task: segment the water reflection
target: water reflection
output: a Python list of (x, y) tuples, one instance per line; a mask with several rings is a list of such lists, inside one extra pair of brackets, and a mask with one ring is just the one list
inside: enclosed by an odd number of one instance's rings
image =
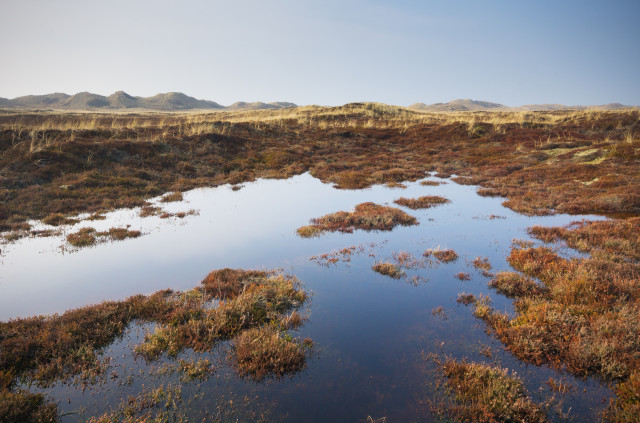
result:
[[(50, 314), (108, 299), (122, 299), (137, 293), (150, 293), (163, 288), (191, 289), (211, 270), (222, 267), (281, 268), (296, 275), (313, 294), (308, 321), (298, 333), (313, 339), (318, 348), (306, 371), (289, 379), (260, 384), (237, 378), (223, 365), (210, 381), (185, 387), (185, 396), (205, 392), (193, 406), (194, 415), (217, 409), (220, 396), (259, 397), (254, 407), (269, 405), (273, 421), (363, 421), (368, 416), (387, 416), (390, 421), (428, 421), (432, 419), (424, 402), (434, 391), (429, 382), (433, 368), (423, 357), (424, 353), (437, 352), (478, 361), (496, 362), (522, 374), (530, 391), (542, 398), (547, 392), (538, 390), (549, 377), (558, 378), (558, 372), (524, 365), (504, 351), (501, 344), (484, 333), (482, 323), (472, 317), (470, 309), (455, 303), (458, 292), (491, 294), (496, 309), (511, 311), (511, 301), (487, 289), (487, 279), (469, 263), (477, 256), (488, 257), (494, 272), (510, 268), (505, 260), (514, 238), (529, 239), (525, 229), (532, 225), (564, 225), (584, 216), (525, 217), (502, 207), (501, 199), (479, 197), (475, 187), (452, 183), (436, 186), (407, 183), (406, 190), (381, 186), (355, 191), (336, 190), (305, 173), (287, 180), (260, 180), (234, 192), (229, 186), (186, 192), (182, 202), (161, 205), (170, 213), (197, 209), (200, 214), (182, 219), (139, 218), (139, 210), (122, 210), (107, 214), (107, 220), (81, 223), (67, 228), (68, 233), (89, 225), (99, 230), (128, 225), (147, 234), (142, 237), (75, 251), (60, 247), (65, 237), (22, 240), (5, 248), (0, 279), (0, 319), (37, 314)], [(395, 198), (442, 195), (452, 203), (425, 210), (404, 210), (420, 219), (419, 226), (399, 227), (391, 232), (336, 233), (310, 239), (300, 239), (294, 231), (312, 218), (340, 210), (348, 210), (361, 202), (391, 203)], [(61, 408), (67, 411), (90, 405), (93, 413), (117, 404), (123, 392), (138, 392), (142, 383), (153, 386), (160, 378), (148, 375), (125, 387), (118, 385), (132, 369), (145, 372), (146, 364), (133, 360), (128, 343), (137, 342), (139, 333), (135, 327), (126, 339), (111, 347), (110, 354), (119, 355), (121, 377), (105, 383), (98, 398), (71, 386), (57, 386), (46, 391), (63, 400)], [(452, 248), (461, 256), (456, 262), (407, 271), (427, 280), (417, 286), (374, 273), (370, 268), (376, 260), (391, 257), (394, 251), (405, 250), (418, 257), (428, 248)], [(597, 383), (567, 378), (578, 390), (565, 397), (565, 409), (573, 406), (572, 415), (594, 420), (608, 390)], [(350, 262), (324, 268), (308, 258), (353, 245), (365, 245), (365, 253), (353, 255)], [(453, 277), (458, 272), (469, 272), (472, 280), (464, 282)], [(225, 362), (224, 348), (212, 355), (220, 364)], [(431, 312), (442, 305), (446, 319)], [(491, 349), (491, 358), (480, 353)], [(77, 414), (65, 417), (74, 422)]]

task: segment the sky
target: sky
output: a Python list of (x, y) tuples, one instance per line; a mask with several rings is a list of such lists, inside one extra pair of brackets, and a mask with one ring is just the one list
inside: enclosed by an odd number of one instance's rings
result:
[(462, 98), (497, 102), (510, 106), (547, 103), (578, 104), (604, 104), (614, 102), (640, 106), (640, 1), (542, 0), (533, 1), (428, 0), (317, 0), (208, 0), (0, 0), (0, 97), (11, 98), (31, 94), (92, 92), (106, 96), (120, 89), (138, 97), (174, 91), (228, 105), (237, 101), (289, 101), (299, 104), (339, 105), (356, 101), (374, 101), (405, 106), (419, 101), (428, 104)]

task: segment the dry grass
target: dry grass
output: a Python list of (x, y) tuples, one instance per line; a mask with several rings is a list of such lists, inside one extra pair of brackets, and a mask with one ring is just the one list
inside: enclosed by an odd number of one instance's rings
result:
[[(439, 171), (441, 176), (454, 173), (466, 178), (458, 180), (483, 185), (483, 194), (508, 196), (507, 206), (527, 214), (636, 212), (640, 209), (639, 180), (636, 163), (640, 155), (638, 111), (603, 112), (599, 111), (518, 113), (423, 113), (377, 104), (352, 104), (334, 108), (308, 107), (275, 111), (219, 112), (203, 114), (174, 114), (8, 113), (0, 116), (0, 166), (3, 170), (3, 187), (0, 191), (0, 230), (12, 230), (12, 222), (43, 218), (54, 213), (67, 215), (143, 205), (145, 199), (170, 191), (177, 192), (200, 186), (243, 183), (261, 177), (282, 178), (309, 171), (312, 175), (343, 188), (362, 188), (374, 184), (422, 179), (427, 171)], [(478, 139), (478, 131), (468, 132), (470, 127), (484, 130)]]
[(460, 272), (453, 276), (462, 281), (469, 281), (471, 278), (469, 273), (461, 272)]
[(290, 336), (271, 326), (266, 326), (259, 328), (254, 328), (243, 332), (234, 339), (234, 353), (236, 365), (242, 375), (247, 375), (257, 381), (264, 379), (267, 375), (273, 375), (277, 378), (299, 372), (306, 364), (305, 348), (301, 341), (294, 340)]
[(439, 261), (443, 263), (448, 263), (456, 261), (459, 257), (457, 253), (452, 249), (444, 249), (437, 248), (433, 249), (429, 249), (424, 252), (422, 256), (429, 257), (433, 256)]
[(354, 229), (388, 231), (399, 225), (406, 226), (418, 224), (417, 220), (413, 217), (396, 208), (383, 206), (368, 202), (370, 203), (366, 203), (358, 204), (352, 212), (341, 211), (318, 218), (311, 219), (311, 225), (298, 228), (297, 232), (302, 237), (306, 237), (317, 236), (325, 231), (352, 233)]
[(435, 407), (435, 411), (439, 414), (447, 416), (458, 422), (521, 422), (534, 423), (547, 421), (546, 415), (542, 406), (532, 401), (519, 377), (514, 373), (500, 367), (462, 361), (458, 361), (450, 358), (442, 363), (438, 359), (437, 363), (445, 379), (444, 388), (450, 399)]
[(498, 272), (495, 276), (489, 283), (489, 286), (495, 289), (499, 293), (511, 298), (517, 298), (529, 296), (545, 296), (548, 292), (548, 288), (537, 283), (533, 280), (521, 274), (513, 272)]
[(443, 197), (437, 196), (422, 196), (415, 199), (410, 199), (402, 197), (398, 199), (394, 200), (394, 203), (411, 209), (425, 209), (450, 202), (451, 201)]
[(183, 196), (181, 192), (174, 192), (165, 195), (161, 197), (160, 201), (165, 203), (170, 202), (178, 202), (183, 200)]
[(22, 423), (24, 422), (51, 423), (59, 421), (57, 405), (49, 400), (42, 394), (33, 394), (27, 391), (19, 390), (21, 391), (13, 392), (0, 388), (0, 421), (7, 423)]
[[(43, 386), (78, 375), (100, 375), (105, 369), (98, 359), (100, 352), (118, 338), (133, 321), (158, 323), (156, 332), (146, 336), (143, 343), (134, 348), (147, 359), (153, 359), (164, 353), (174, 356), (185, 348), (208, 352), (221, 340), (231, 339), (246, 330), (270, 325), (285, 330), (301, 324), (302, 318), (293, 311), (307, 300), (307, 294), (301, 290), (297, 279), (269, 272), (222, 269), (207, 276), (199, 288), (183, 292), (161, 291), (149, 296), (138, 295), (122, 301), (113, 301), (68, 311), (61, 315), (41, 316), (0, 322), (0, 413), (20, 412), (10, 408), (23, 403), (25, 408), (34, 417), (42, 413), (49, 413), (50, 406), (45, 403), (42, 396), (31, 396), (27, 393), (11, 391), (18, 380), (31, 381)], [(202, 362), (196, 363), (180, 362), (181, 372), (187, 377), (203, 377), (212, 371), (210, 363)], [(217, 306), (213, 306), (213, 299), (221, 300)], [(266, 354), (265, 348), (261, 346), (260, 354)]]
[(402, 271), (401, 267), (393, 263), (389, 262), (376, 262), (372, 268), (374, 271), (383, 275), (389, 276), (395, 279), (398, 279), (404, 276), (404, 272)]
[[(485, 321), (496, 336), (520, 359), (537, 364), (546, 364), (565, 369), (579, 376), (595, 375), (618, 383), (615, 389), (618, 396), (612, 403), (607, 413), (610, 420), (625, 421), (638, 410), (639, 387), (637, 375), (640, 371), (640, 341), (636, 335), (640, 332), (640, 266), (635, 245), (638, 235), (638, 219), (597, 222), (580, 222), (567, 228), (532, 228), (531, 233), (546, 241), (562, 239), (591, 255), (586, 259), (564, 259), (548, 248), (525, 246), (513, 248), (508, 259), (511, 265), (521, 273), (499, 273), (490, 284), (500, 291), (515, 298), (516, 318), (511, 318), (493, 309), (486, 297), (477, 298), (474, 314)], [(536, 278), (540, 284), (529, 278)]]
[(67, 235), (67, 242), (73, 246), (80, 248), (94, 245), (98, 243), (109, 241), (117, 241), (132, 238), (136, 238), (142, 235), (140, 231), (114, 227), (106, 231), (97, 232), (94, 228), (88, 227)]

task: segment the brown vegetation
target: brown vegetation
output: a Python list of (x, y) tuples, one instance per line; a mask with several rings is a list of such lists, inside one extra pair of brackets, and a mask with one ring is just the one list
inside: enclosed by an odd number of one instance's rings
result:
[[(563, 228), (534, 228), (531, 233), (549, 241), (561, 237), (591, 253), (588, 259), (565, 259), (546, 247), (513, 248), (508, 259), (513, 267), (524, 274), (500, 273), (491, 284), (504, 293), (517, 298), (514, 304), (517, 317), (512, 319), (493, 309), (485, 296), (475, 302), (475, 315), (485, 321), (493, 333), (519, 358), (537, 364), (547, 364), (566, 369), (579, 376), (594, 375), (620, 383), (615, 387), (619, 398), (613, 402), (608, 412), (611, 420), (623, 420), (638, 410), (639, 386), (636, 375), (640, 372), (640, 310), (640, 265), (635, 258), (637, 251), (630, 246), (636, 241), (637, 231), (632, 227), (638, 223), (634, 220), (628, 221), (581, 223), (570, 230)], [(607, 227), (612, 238), (608, 242), (602, 228)], [(544, 285), (540, 285), (526, 276), (538, 279)]]
[(469, 273), (461, 272), (460, 272), (455, 275), (455, 277), (458, 279), (462, 281), (468, 281), (470, 280), (470, 276)]
[(425, 186), (438, 186), (442, 184), (447, 183), (445, 182), (429, 180), (425, 180), (420, 182), (420, 185)]
[(241, 374), (250, 376), (253, 380), (261, 380), (270, 374), (278, 378), (298, 372), (304, 367), (306, 358), (303, 344), (299, 341), (294, 340), (288, 335), (284, 334), (276, 328), (271, 326), (266, 326), (259, 328), (254, 328), (243, 332), (234, 339), (234, 349), (236, 365)]
[(459, 258), (458, 254), (452, 249), (443, 249), (438, 248), (434, 249), (428, 249), (422, 254), (426, 257), (434, 256), (439, 261), (445, 263), (453, 262)]
[(390, 262), (376, 262), (372, 268), (375, 271), (383, 275), (389, 276), (395, 279), (398, 279), (405, 275), (400, 266)]
[(353, 212), (349, 212), (341, 211), (318, 218), (311, 219), (311, 225), (300, 227), (297, 231), (301, 237), (309, 237), (316, 236), (326, 231), (351, 233), (354, 229), (371, 230), (379, 230), (388, 231), (399, 225), (407, 226), (412, 225), (417, 225), (418, 223), (415, 217), (411, 216), (396, 208), (382, 206), (370, 202), (366, 203), (358, 204)]
[(437, 196), (422, 196), (415, 199), (410, 199), (402, 197), (398, 199), (394, 200), (394, 203), (412, 209), (425, 209), (450, 202), (451, 201), (443, 197)]
[[(294, 278), (268, 272), (223, 269), (209, 274), (200, 287), (184, 292), (161, 291), (149, 296), (138, 295), (122, 301), (112, 301), (68, 311), (61, 315), (41, 316), (0, 322), (0, 412), (4, 412), (4, 406), (24, 404), (25, 409), (32, 409), (35, 417), (39, 413), (49, 413), (49, 406), (41, 396), (32, 396), (28, 393), (10, 391), (17, 380), (30, 380), (44, 386), (79, 374), (100, 373), (105, 370), (98, 359), (100, 351), (122, 335), (132, 321), (158, 323), (156, 332), (145, 337), (145, 341), (134, 349), (149, 360), (165, 352), (173, 356), (187, 347), (199, 351), (209, 351), (221, 340), (230, 339), (248, 329), (269, 325), (285, 330), (302, 323), (300, 315), (288, 312), (304, 304), (308, 295), (299, 288), (299, 282)], [(197, 377), (212, 369), (206, 363), (185, 366), (185, 374)], [(213, 298), (221, 301), (216, 307), (211, 307)]]
[(531, 279), (519, 273), (511, 272), (498, 272), (495, 276), (489, 283), (490, 287), (495, 288), (497, 292), (511, 298), (516, 298), (530, 296), (545, 296), (548, 292), (548, 287), (542, 286)]
[(446, 415), (458, 422), (519, 422), (534, 423), (547, 421), (546, 415), (542, 407), (531, 400), (522, 382), (516, 375), (500, 367), (454, 360), (450, 358), (443, 362), (436, 361), (445, 379), (444, 386), (451, 399), (434, 408), (438, 413)]
[(114, 227), (106, 231), (97, 232), (94, 228), (87, 227), (81, 229), (76, 232), (67, 235), (67, 242), (72, 245), (79, 248), (93, 245), (99, 242), (122, 240), (129, 238), (136, 238), (142, 235), (140, 231)]
[(165, 203), (170, 202), (176, 202), (181, 201), (183, 200), (183, 196), (181, 192), (175, 192), (164, 195), (160, 200), (160, 201)]
[[(640, 176), (636, 170), (640, 151), (638, 111), (605, 111), (423, 113), (377, 104), (352, 104), (340, 107), (310, 107), (272, 111), (169, 115), (165, 114), (125, 115), (20, 112), (0, 114), (0, 166), (3, 182), (0, 192), (0, 229), (9, 231), (13, 222), (59, 213), (64, 215), (143, 205), (144, 199), (170, 191), (183, 191), (194, 187), (251, 181), (258, 177), (285, 177), (310, 171), (312, 175), (343, 188), (363, 188), (373, 184), (421, 179), (427, 171), (439, 171), (441, 176), (455, 173), (485, 187), (484, 194), (508, 197), (507, 207), (530, 214), (561, 212), (574, 213), (637, 213), (640, 208)], [(482, 134), (469, 135), (469, 126), (483, 128)]]

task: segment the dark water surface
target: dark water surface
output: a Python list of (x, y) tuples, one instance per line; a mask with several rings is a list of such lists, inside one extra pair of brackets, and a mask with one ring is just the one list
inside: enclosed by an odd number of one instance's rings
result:
[[(523, 217), (501, 206), (501, 199), (479, 197), (475, 187), (458, 185), (452, 182), (433, 187), (408, 182), (406, 190), (381, 186), (355, 191), (337, 190), (305, 174), (286, 180), (260, 180), (234, 192), (227, 186), (186, 192), (184, 202), (162, 205), (169, 211), (198, 210), (200, 214), (181, 219), (139, 218), (137, 210), (122, 210), (108, 214), (106, 220), (80, 223), (66, 229), (70, 232), (89, 225), (99, 230), (129, 224), (147, 234), (141, 238), (105, 244), (80, 251), (61, 247), (64, 238), (25, 239), (3, 248), (0, 281), (0, 319), (54, 313), (108, 299), (122, 299), (137, 293), (149, 294), (163, 288), (192, 289), (209, 271), (219, 268), (279, 268), (298, 277), (313, 297), (305, 310), (309, 320), (292, 334), (313, 339), (315, 347), (304, 371), (291, 377), (258, 383), (237, 377), (227, 365), (228, 345), (223, 344), (212, 353), (198, 354), (188, 351), (178, 358), (208, 358), (217, 363), (217, 372), (206, 381), (182, 383), (182, 407), (192, 420), (212, 419), (250, 421), (265, 413), (266, 421), (353, 422), (386, 416), (388, 422), (433, 421), (427, 402), (441, 395), (434, 387), (435, 365), (424, 356), (433, 353), (501, 365), (521, 375), (534, 399), (543, 401), (551, 394), (545, 380), (563, 378), (575, 388), (568, 394), (554, 394), (563, 402), (562, 409), (577, 421), (597, 421), (610, 390), (595, 380), (582, 381), (550, 369), (523, 364), (504, 351), (502, 345), (484, 332), (484, 324), (472, 316), (472, 308), (456, 304), (457, 293), (489, 294), (496, 309), (512, 312), (511, 301), (489, 289), (486, 278), (469, 263), (477, 256), (488, 257), (494, 272), (510, 268), (506, 261), (513, 239), (530, 239), (525, 228), (534, 225), (562, 225), (588, 216)], [(78, 421), (104, 412), (120, 403), (120, 399), (160, 385), (180, 385), (178, 376), (152, 374), (164, 361), (148, 364), (133, 358), (131, 347), (142, 340), (147, 327), (134, 326), (104, 354), (113, 358), (106, 379), (97, 385), (60, 384), (44, 391), (57, 399), (65, 421)], [(368, 201), (391, 204), (395, 198), (442, 195), (452, 203), (425, 210), (402, 209), (419, 218), (419, 226), (397, 228), (391, 232), (363, 232), (329, 234), (318, 238), (300, 239), (294, 231), (311, 219)], [(391, 258), (394, 252), (407, 251), (419, 259), (426, 248), (453, 248), (461, 258), (450, 264), (425, 263), (425, 267), (407, 270), (407, 277), (397, 280), (372, 272), (371, 267), (376, 261)], [(309, 257), (356, 245), (362, 247), (347, 261), (323, 267)], [(471, 281), (460, 281), (453, 276), (459, 272), (470, 273)], [(438, 306), (444, 307), (444, 315), (431, 313)], [(416, 285), (409, 281), (414, 275), (423, 280)], [(492, 357), (480, 354), (489, 347)], [(562, 254), (577, 255), (566, 248)]]

